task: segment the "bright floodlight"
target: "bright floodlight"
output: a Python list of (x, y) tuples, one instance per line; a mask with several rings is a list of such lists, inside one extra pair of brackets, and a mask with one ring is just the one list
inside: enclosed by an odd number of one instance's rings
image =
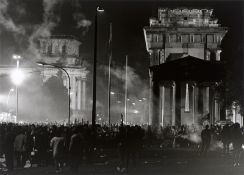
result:
[(16, 60), (22, 59), (21, 58), (21, 56), (19, 55), (13, 55), (12, 58)]
[(24, 74), (20, 69), (16, 69), (12, 72), (11, 77), (12, 81), (16, 86), (17, 84), (17, 86), (21, 84), (24, 79)]
[(103, 9), (99, 7), (97, 7), (97, 12), (104, 12), (104, 9)]

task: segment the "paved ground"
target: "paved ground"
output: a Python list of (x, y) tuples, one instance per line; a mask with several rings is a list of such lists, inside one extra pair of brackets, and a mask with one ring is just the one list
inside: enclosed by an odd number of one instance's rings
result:
[[(118, 164), (118, 160), (115, 158), (108, 158), (103, 161), (97, 161), (97, 163), (89, 164), (82, 164), (80, 167), (79, 174), (87, 174), (91, 175), (100, 174), (137, 174), (139, 175), (144, 174), (148, 174), (152, 175), (156, 174), (175, 175), (244, 175), (244, 161), (242, 157), (241, 167), (234, 167), (233, 164), (231, 155), (227, 156), (222, 155), (220, 152), (212, 152), (205, 157), (199, 156), (196, 152), (184, 149), (168, 149), (166, 150), (156, 150), (144, 151), (143, 156), (137, 163), (137, 167), (130, 165), (128, 169), (123, 173), (117, 172), (116, 167)], [(25, 169), (17, 169), (10, 173), (3, 173), (6, 174), (22, 174), (26, 175), (43, 174), (56, 174), (53, 166), (49, 166), (47, 167), (40, 167)], [(64, 168), (63, 172), (59, 174), (72, 174), (68, 168)]]

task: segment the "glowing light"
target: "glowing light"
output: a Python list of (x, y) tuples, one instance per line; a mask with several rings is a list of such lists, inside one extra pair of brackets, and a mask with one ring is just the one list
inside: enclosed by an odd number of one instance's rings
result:
[(140, 102), (143, 100), (139, 99), (139, 103)]
[(103, 9), (99, 7), (97, 7), (97, 12), (101, 12), (99, 13), (104, 12), (104, 9)]
[(24, 74), (20, 69), (16, 69), (12, 72), (11, 77), (11, 78), (14, 84), (18, 86), (19, 85), (21, 84), (24, 79)]
[(21, 56), (19, 55), (13, 55), (12, 58), (16, 60), (21, 59)]
[(128, 101), (130, 101), (129, 97), (127, 100)]
[(20, 124), (24, 124), (24, 121), (19, 121), (18, 123)]
[(135, 103), (134, 102), (131, 104), (135, 106)]
[(136, 114), (138, 114), (140, 112), (137, 110), (132, 111)]
[(111, 91), (110, 94), (113, 95), (116, 93)]
[(244, 149), (244, 144), (242, 144), (242, 149)]
[(147, 99), (145, 98), (141, 98), (145, 101)]

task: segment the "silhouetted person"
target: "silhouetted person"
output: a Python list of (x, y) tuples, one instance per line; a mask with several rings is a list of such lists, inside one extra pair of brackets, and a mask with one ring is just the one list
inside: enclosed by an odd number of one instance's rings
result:
[(229, 147), (231, 140), (231, 132), (229, 124), (225, 124), (223, 128), (221, 133), (221, 137), (223, 144), (223, 153), (228, 154), (229, 152)]
[(201, 153), (202, 155), (206, 155), (207, 151), (209, 150), (211, 138), (211, 132), (209, 128), (209, 125), (207, 125), (206, 124), (205, 129), (202, 130), (201, 135), (202, 142)]
[(83, 136), (81, 134), (81, 128), (79, 127), (73, 129), (73, 133), (71, 137), (69, 148), (70, 159), (70, 163), (71, 171), (76, 172), (78, 172), (80, 163), (81, 163), (83, 150), (84, 145), (83, 144)]
[(24, 167), (26, 160), (26, 150), (27, 138), (25, 134), (25, 132), (22, 127), (19, 131), (19, 134), (15, 137), (14, 144), (14, 149), (16, 157), (17, 163), (17, 167), (22, 168)]
[(51, 139), (50, 144), (51, 149), (52, 147), (53, 153), (53, 157), (55, 165), (56, 171), (57, 173), (62, 171), (64, 160), (65, 145), (64, 138), (61, 134), (61, 131), (59, 130), (56, 131), (56, 136)]
[(118, 149), (119, 161), (119, 165), (117, 167), (117, 171), (121, 172), (125, 171), (126, 157), (127, 156), (126, 151), (126, 137), (127, 135), (125, 127), (121, 124), (120, 129), (119, 127), (119, 132), (117, 136), (117, 140), (118, 146), (117, 144)]
[(6, 162), (7, 167), (9, 171), (12, 171), (14, 167), (14, 158), (13, 160), (14, 154), (14, 141), (15, 137), (13, 132), (12, 129), (12, 125), (7, 125), (6, 128), (6, 133), (4, 139), (4, 151)]
[(233, 152), (234, 166), (240, 166), (241, 149), (242, 143), (242, 133), (240, 128), (240, 124), (239, 123), (235, 123), (233, 126), (232, 131), (232, 138), (233, 148)]
[(48, 160), (48, 154), (47, 154), (49, 147), (50, 140), (48, 136), (48, 134), (45, 127), (41, 128), (40, 128), (36, 142), (36, 144), (38, 152), (38, 161), (40, 165), (41, 166), (45, 166), (48, 161), (47, 158)]

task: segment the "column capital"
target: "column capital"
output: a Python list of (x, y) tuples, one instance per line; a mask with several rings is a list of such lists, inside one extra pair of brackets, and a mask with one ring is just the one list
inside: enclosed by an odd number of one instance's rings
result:
[(161, 85), (165, 87), (172, 87), (176, 85), (175, 81), (163, 81), (159, 83), (161, 84), (159, 85)]

